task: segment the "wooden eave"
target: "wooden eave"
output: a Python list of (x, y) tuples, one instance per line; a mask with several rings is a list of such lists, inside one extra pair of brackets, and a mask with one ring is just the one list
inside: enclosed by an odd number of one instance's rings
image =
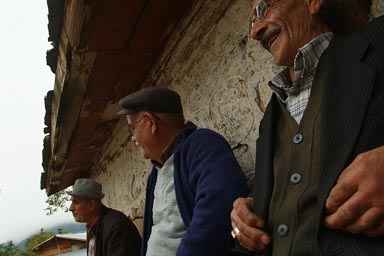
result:
[(73, 184), (75, 179), (81, 175), (85, 175), (91, 170), (94, 159), (99, 154), (102, 147), (111, 134), (119, 119), (116, 113), (119, 109), (118, 102), (122, 97), (139, 88), (151, 66), (164, 48), (172, 32), (191, 7), (194, 0), (83, 0), (74, 1), (67, 0), (64, 8), (62, 29), (58, 44), (57, 61), (55, 81), (53, 92), (48, 93), (46, 106), (48, 119), (43, 154), (43, 165), (45, 170), (41, 177), (41, 189), (46, 189), (47, 195), (51, 195)]

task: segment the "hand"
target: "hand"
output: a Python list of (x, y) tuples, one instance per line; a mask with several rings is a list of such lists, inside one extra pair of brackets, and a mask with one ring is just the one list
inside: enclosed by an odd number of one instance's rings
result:
[(240, 244), (240, 245), (249, 250), (254, 252), (264, 250), (268, 244), (270, 244), (271, 240), (268, 234), (262, 230), (265, 224), (264, 220), (260, 217), (252, 212), (251, 209), (253, 202), (253, 198), (238, 198), (233, 204), (233, 209), (231, 213), (231, 218), (232, 228), (238, 228), (239, 232), (236, 237)]
[(331, 191), (326, 203), (326, 210), (331, 214), (325, 218), (325, 225), (330, 228), (337, 229), (341, 229), (351, 233), (364, 233), (371, 237), (375, 237), (384, 234), (384, 146), (382, 146), (363, 153), (357, 156), (355, 160), (342, 172), (336, 184)]

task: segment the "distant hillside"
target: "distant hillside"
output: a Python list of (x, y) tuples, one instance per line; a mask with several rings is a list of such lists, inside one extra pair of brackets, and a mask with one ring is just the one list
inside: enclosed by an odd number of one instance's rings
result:
[[(85, 224), (83, 223), (62, 223), (64, 224), (59, 224), (46, 228), (44, 228), (43, 232), (51, 232), (55, 234), (62, 233), (77, 233), (84, 232), (86, 231)], [(19, 243), (17, 245), (20, 249), (24, 250), (25, 249), (25, 245), (28, 237), (27, 238), (23, 240)]]
[(68, 223), (64, 224), (61, 224), (55, 225), (51, 227), (43, 229), (47, 232), (52, 232), (56, 234), (60, 232), (59, 231), (60, 229), (62, 233), (75, 233), (84, 232), (86, 231), (85, 224), (83, 223)]

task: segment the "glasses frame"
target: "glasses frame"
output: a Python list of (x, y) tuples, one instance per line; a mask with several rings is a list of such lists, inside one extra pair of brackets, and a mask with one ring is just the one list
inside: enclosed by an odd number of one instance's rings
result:
[[(147, 114), (143, 114), (138, 120), (133, 123), (135, 124), (128, 125), (128, 130), (131, 136), (134, 136), (135, 135), (135, 131), (137, 126), (140, 122), (146, 118), (148, 118), (148, 115)], [(152, 113), (150, 113), (155, 119), (160, 120), (160, 118), (156, 115)]]
[(135, 133), (136, 128), (139, 123), (147, 117), (147, 115), (145, 115), (141, 116), (136, 122), (133, 123), (135, 124), (128, 125), (128, 129), (130, 134), (133, 136)]
[(253, 28), (255, 21), (259, 21), (259, 22), (263, 21), (266, 16), (268, 12), (268, 4), (263, 0), (259, 0), (256, 6), (253, 8), (249, 26), (250, 26), (250, 30)]

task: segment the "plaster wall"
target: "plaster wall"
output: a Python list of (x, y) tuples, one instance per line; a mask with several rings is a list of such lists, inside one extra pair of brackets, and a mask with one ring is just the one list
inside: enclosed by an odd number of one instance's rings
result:
[[(243, 170), (249, 178), (254, 171), (255, 155), (255, 142), (258, 135), (258, 125), (271, 93), (266, 83), (280, 69), (273, 65), (271, 57), (254, 41), (248, 37), (248, 16), (252, 2), (251, 0), (223, 1), (198, 1), (190, 15), (184, 21), (172, 37), (169, 44), (148, 75), (143, 87), (155, 84), (172, 88), (179, 92), (182, 98), (186, 118), (194, 122), (201, 127), (207, 127), (217, 131), (226, 137), (231, 145), (243, 144), (241, 148), (234, 151)], [(94, 165), (92, 176), (103, 184), (106, 195), (104, 201), (106, 205), (120, 210), (134, 219), (140, 230), (144, 204), (146, 178), (150, 171), (151, 165), (149, 161), (142, 159), (140, 152), (129, 139), (125, 118), (122, 119), (112, 134), (110, 141), (103, 147), (103, 155)], [(372, 13), (376, 16), (384, 13), (384, 0), (374, 0)]]

